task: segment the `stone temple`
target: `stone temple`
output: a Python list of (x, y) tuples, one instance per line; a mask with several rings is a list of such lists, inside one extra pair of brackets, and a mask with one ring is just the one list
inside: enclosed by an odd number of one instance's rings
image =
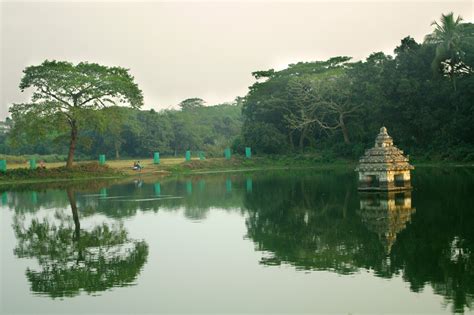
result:
[(359, 175), (359, 190), (365, 190), (386, 191), (411, 189), (411, 182), (410, 171), (415, 168), (408, 163), (408, 158), (403, 155), (403, 151), (393, 145), (393, 139), (389, 136), (385, 127), (382, 127), (375, 140), (375, 145), (373, 148), (366, 150), (365, 154), (360, 158), (358, 167), (356, 169)]

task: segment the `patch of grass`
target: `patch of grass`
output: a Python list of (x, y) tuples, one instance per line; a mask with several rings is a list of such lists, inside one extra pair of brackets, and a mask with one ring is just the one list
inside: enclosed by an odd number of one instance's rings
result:
[(269, 156), (265, 157), (255, 157), (251, 159), (246, 159), (242, 157), (233, 157), (229, 160), (222, 158), (207, 159), (202, 161), (198, 160), (194, 160), (165, 167), (165, 169), (171, 173), (193, 173), (231, 171), (242, 171), (268, 169), (287, 169), (310, 168), (326, 168), (355, 167), (355, 163), (348, 161), (334, 161), (330, 163), (317, 160), (315, 160), (311, 157), (307, 158), (286, 156)]
[(92, 163), (84, 163), (75, 165), (72, 169), (67, 169), (65, 166), (53, 168), (38, 168), (34, 170), (23, 168), (10, 169), (5, 172), (0, 172), (0, 184), (5, 184), (15, 182), (35, 182), (40, 181), (63, 180), (114, 177), (124, 176), (120, 172), (107, 166), (108, 165), (102, 166), (96, 162)]

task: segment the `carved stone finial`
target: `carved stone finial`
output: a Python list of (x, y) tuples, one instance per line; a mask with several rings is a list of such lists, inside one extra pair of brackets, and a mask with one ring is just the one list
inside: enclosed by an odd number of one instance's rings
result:
[(383, 126), (383, 127), (380, 128), (380, 131), (376, 138), (375, 142), (375, 146), (378, 147), (388, 147), (393, 145), (393, 141), (391, 137), (388, 135), (387, 128)]

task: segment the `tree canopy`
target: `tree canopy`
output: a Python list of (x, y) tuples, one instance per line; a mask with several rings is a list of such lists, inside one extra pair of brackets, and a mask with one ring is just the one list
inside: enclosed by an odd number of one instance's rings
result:
[(95, 119), (96, 123), (101, 122), (106, 124), (108, 116), (104, 115), (98, 118), (96, 114), (97, 110), (120, 104), (126, 104), (138, 109), (143, 105), (143, 95), (127, 69), (119, 67), (109, 67), (93, 63), (82, 62), (75, 65), (69, 62), (61, 61), (50, 61), (46, 60), (41, 65), (28, 67), (24, 70), (24, 74), (19, 86), (22, 91), (29, 88), (33, 88), (31, 103), (19, 104), (14, 104), (10, 109), (13, 119), (21, 125), (16, 128), (29, 130), (34, 133), (41, 129), (46, 134), (52, 127), (57, 129), (66, 128), (70, 130), (70, 141), (67, 166), (72, 167), (78, 136), (79, 128)]
[[(233, 103), (207, 106), (203, 99), (196, 97), (186, 99), (179, 103), (179, 110), (145, 111), (138, 109), (142, 101), (141, 93), (127, 70), (84, 63), (76, 65), (54, 61), (27, 68), (21, 84), (22, 89), (30, 87), (35, 89), (31, 104), (18, 104), (11, 107), (13, 129), (7, 134), (0, 135), (0, 153), (14, 154), (37, 153), (58, 153), (71, 155), (72, 139), (77, 138), (77, 150), (82, 159), (106, 152), (107, 156), (150, 157), (154, 150), (166, 155), (182, 154), (185, 150), (204, 151), (210, 155), (220, 156), (224, 147), (232, 146), (235, 151), (242, 152), (245, 146), (250, 146), (255, 154), (282, 154), (305, 153), (318, 154), (328, 161), (338, 157), (354, 159), (360, 156), (371, 143), (380, 126), (385, 125), (401, 148), (413, 157), (420, 159), (474, 161), (474, 117), (472, 100), (474, 96), (474, 25), (449, 12), (441, 16), (423, 42), (416, 42), (410, 35), (402, 39), (392, 55), (377, 51), (360, 61), (353, 61), (350, 57), (340, 56), (309, 62), (298, 62), (280, 70), (271, 69), (252, 72), (255, 80), (245, 96), (237, 97)], [(103, 107), (112, 104), (108, 101), (127, 102), (132, 108)], [(43, 139), (31, 144), (25, 131)], [(94, 91), (86, 89), (88, 80), (95, 87)], [(71, 125), (72, 114), (77, 133)], [(65, 148), (66, 139), (70, 139), (69, 148)], [(74, 103), (83, 104), (79, 110)]]
[(179, 107), (183, 110), (190, 110), (205, 106), (205, 102), (203, 99), (199, 98), (188, 98), (179, 103)]
[(285, 69), (279, 71), (271, 70), (253, 72), (256, 80), (243, 100), (243, 116), (242, 145), (250, 145), (256, 153), (288, 153), (309, 151), (327, 155), (357, 158), (371, 142), (378, 129), (383, 125), (387, 126), (400, 146), (408, 153), (424, 159), (474, 160), (474, 119), (472, 103), (474, 76), (474, 48), (473, 25), (450, 13), (442, 16), (440, 21), (433, 23), (433, 32), (427, 35), (424, 43), (418, 43), (411, 37), (404, 38), (394, 50), (394, 57), (380, 52), (375, 52), (362, 61), (352, 62), (349, 57), (335, 57), (324, 61), (304, 62), (290, 65)]

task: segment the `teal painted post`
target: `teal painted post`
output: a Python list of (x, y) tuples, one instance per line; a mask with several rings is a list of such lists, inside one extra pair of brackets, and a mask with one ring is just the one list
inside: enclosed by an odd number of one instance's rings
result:
[(231, 153), (230, 148), (226, 148), (224, 151), (224, 155), (227, 160), (229, 160), (231, 157)]
[(205, 189), (205, 182), (204, 180), (200, 180), (199, 183), (199, 189), (202, 193)]
[(161, 195), (161, 187), (160, 183), (155, 183), (154, 186), (155, 195), (158, 197), (162, 196)]
[(160, 164), (160, 156), (159, 152), (154, 152), (154, 164)]
[(105, 188), (101, 188), (99, 194), (101, 199), (102, 198), (107, 198), (107, 189)]
[(6, 205), (8, 202), (8, 197), (7, 192), (3, 192), (1, 197), (2, 203), (2, 205)]
[(37, 168), (36, 160), (33, 158), (34, 159), (30, 159), (30, 169), (33, 170)]
[(192, 182), (188, 180), (186, 183), (186, 190), (188, 194), (191, 194), (192, 192)]
[(246, 191), (250, 193), (251, 191), (252, 193), (253, 187), (253, 182), (251, 178), (247, 178), (246, 181)]
[(100, 154), (102, 155), (99, 155), (99, 164), (101, 165), (105, 165), (106, 161), (105, 155), (104, 154)]
[(246, 158), (251, 158), (251, 149), (250, 147), (246, 147), (245, 150), (245, 154)]
[(33, 204), (37, 204), (38, 201), (37, 192), (33, 191), (31, 195), (31, 200)]
[(0, 160), (0, 171), (2, 172), (6, 172), (7, 170), (7, 161), (5, 160)]
[(226, 190), (227, 192), (231, 192), (232, 190), (232, 184), (231, 179), (226, 179)]
[(201, 160), (205, 160), (205, 155), (203, 151), (200, 151), (199, 154), (199, 159)]
[(191, 153), (188, 149), (188, 151), (186, 151), (185, 156), (185, 160), (189, 162), (191, 159)]

